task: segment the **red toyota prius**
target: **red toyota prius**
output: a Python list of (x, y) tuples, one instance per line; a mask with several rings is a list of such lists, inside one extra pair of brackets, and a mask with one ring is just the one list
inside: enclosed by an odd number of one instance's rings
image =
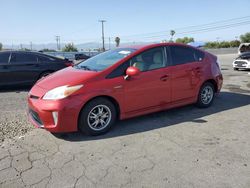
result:
[(124, 119), (163, 110), (185, 105), (195, 103), (200, 107), (207, 107), (212, 104), (215, 94), (219, 92), (222, 86), (223, 79), (216, 56), (190, 46), (174, 43), (163, 43), (141, 46), (134, 46), (123, 48), (119, 48), (102, 53), (76, 65), (56, 72), (38, 81), (28, 94), (29, 117), (30, 121), (37, 127), (43, 128), (54, 133), (79, 131), (79, 130), (89, 135), (98, 135), (107, 132), (115, 123), (117, 119)]

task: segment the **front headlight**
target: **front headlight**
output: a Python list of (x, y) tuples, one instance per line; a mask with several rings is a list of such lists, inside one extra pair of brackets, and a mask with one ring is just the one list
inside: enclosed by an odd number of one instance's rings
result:
[(74, 86), (61, 86), (53, 89), (47, 92), (43, 97), (43, 99), (50, 100), (62, 99), (67, 97), (78, 90), (84, 86), (82, 85), (78, 85)]

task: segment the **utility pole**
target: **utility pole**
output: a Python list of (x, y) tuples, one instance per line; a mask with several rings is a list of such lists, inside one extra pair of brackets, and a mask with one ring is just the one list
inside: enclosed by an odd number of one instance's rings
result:
[(30, 43), (30, 49), (32, 52), (32, 40)]
[(111, 38), (109, 36), (109, 51), (111, 48)]
[(56, 37), (57, 49), (58, 50), (60, 50), (60, 36), (54, 36)]
[(105, 51), (105, 47), (104, 36), (104, 22), (106, 22), (106, 20), (100, 20), (98, 21), (102, 23), (102, 51), (104, 52)]

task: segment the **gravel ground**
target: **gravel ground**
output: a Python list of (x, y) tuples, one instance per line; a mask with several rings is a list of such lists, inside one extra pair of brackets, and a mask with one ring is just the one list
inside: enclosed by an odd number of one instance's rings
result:
[(26, 98), (28, 93), (28, 89), (13, 88), (13, 90), (0, 90), (0, 107), (1, 111), (0, 116), (0, 142), (4, 141), (4, 139), (16, 137), (14, 136), (21, 136), (28, 132), (28, 131), (33, 129), (33, 127), (28, 121), (26, 114), (27, 105), (26, 102)]
[(25, 112), (27, 91), (0, 92), (1, 122), (5, 122), (3, 129), (5, 138), (23, 134), (28, 131), (23, 137), (17, 137), (0, 142), (0, 188), (24, 188), (31, 187), (50, 188), (58, 187), (63, 188), (73, 187), (77, 188), (88, 187), (125, 187), (129, 188), (136, 187), (181, 187), (192, 188), (225, 187), (250, 188), (250, 152), (249, 148), (250, 142), (249, 136), (250, 134), (249, 117), (250, 105), (250, 71), (233, 71), (231, 63), (234, 55), (219, 56), (224, 77), (224, 85), (221, 93), (216, 98), (213, 105), (206, 109), (197, 108), (192, 105), (118, 122), (116, 126), (107, 134), (96, 137), (91, 137), (78, 133), (66, 134), (58, 138), (43, 129), (35, 129), (29, 131), (32, 127), (26, 120)]

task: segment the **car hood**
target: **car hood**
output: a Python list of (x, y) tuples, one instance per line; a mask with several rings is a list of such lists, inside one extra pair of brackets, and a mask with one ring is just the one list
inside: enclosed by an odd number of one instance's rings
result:
[(76, 85), (83, 84), (89, 79), (94, 77), (99, 73), (94, 71), (90, 71), (79, 69), (77, 69), (73, 67), (69, 67), (64, 69), (63, 69), (52, 74), (46, 77), (39, 80), (39, 81), (35, 84), (41, 88), (49, 90), (60, 86), (69, 85)]
[(245, 52), (241, 54), (235, 59), (250, 59), (250, 52)]

